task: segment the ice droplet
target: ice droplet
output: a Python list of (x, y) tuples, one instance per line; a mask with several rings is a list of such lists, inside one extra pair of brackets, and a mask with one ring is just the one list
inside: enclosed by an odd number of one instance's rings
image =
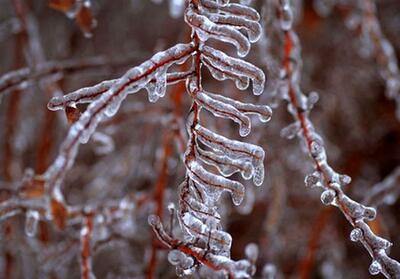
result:
[(152, 215), (154, 214), (148, 216), (148, 224), (151, 226), (156, 227), (160, 225), (161, 224), (160, 219), (157, 215)]
[(168, 260), (171, 264), (177, 266), (175, 265), (179, 265), (182, 257), (181, 252), (177, 250), (173, 250), (168, 253)]
[(174, 214), (174, 213), (176, 210), (175, 204), (171, 202), (170, 202), (167, 207), (168, 210), (170, 214)]
[(26, 215), (25, 228), (25, 232), (28, 237), (32, 237), (36, 235), (39, 218), (39, 214), (37, 211), (29, 210)]
[(323, 149), (322, 144), (317, 141), (312, 141), (311, 146), (310, 144), (310, 149), (311, 155), (315, 158), (316, 158), (321, 154)]
[(347, 175), (340, 175), (339, 177), (340, 185), (345, 186), (343, 185), (347, 185), (351, 183), (351, 177)]
[(379, 274), (382, 270), (381, 264), (378, 261), (374, 260), (369, 267), (369, 271), (371, 275), (375, 275)]
[(316, 171), (314, 173), (310, 174), (305, 177), (305, 183), (306, 187), (314, 187), (322, 185), (321, 184), (321, 182), (320, 173)]
[(313, 91), (314, 92), (310, 92), (309, 96), (307, 98), (307, 102), (306, 106), (308, 110), (311, 110), (318, 101), (319, 100), (319, 96), (318, 93)]
[(246, 125), (241, 124), (239, 130), (239, 132), (240, 136), (245, 137), (251, 132), (251, 128), (250, 124)]
[(364, 211), (363, 217), (370, 221), (374, 220), (376, 216), (376, 210), (372, 207), (366, 207)]
[(350, 236), (351, 241), (356, 242), (360, 240), (362, 236), (362, 230), (360, 228), (356, 228), (351, 231)]
[(254, 243), (249, 243), (245, 248), (245, 254), (248, 259), (253, 262), (255, 262), (257, 260), (259, 252), (258, 246)]
[(329, 189), (330, 190), (325, 190), (321, 195), (321, 202), (326, 205), (330, 205), (334, 200), (336, 195), (334, 191)]

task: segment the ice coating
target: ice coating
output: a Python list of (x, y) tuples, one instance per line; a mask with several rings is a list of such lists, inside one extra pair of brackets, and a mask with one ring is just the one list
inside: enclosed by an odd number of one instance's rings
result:
[[(155, 77), (158, 70), (171, 66), (177, 60), (190, 56), (194, 49), (192, 44), (179, 44), (167, 50), (157, 53), (149, 60), (136, 67), (131, 69), (121, 78), (116, 82), (103, 94), (92, 102), (78, 120), (70, 128), (68, 134), (63, 143), (58, 156), (45, 174), (48, 180), (48, 187), (51, 193), (55, 187), (59, 187), (64, 175), (72, 165), (75, 158), (79, 143), (86, 143), (94, 132), (97, 126), (105, 117), (114, 115), (119, 108), (122, 102), (126, 97), (128, 93), (132, 94), (144, 87)], [(78, 93), (74, 93), (72, 97), (77, 99)], [(86, 96), (87, 90), (84, 90), (82, 94)], [(101, 87), (105, 86), (102, 83)]]
[(245, 76), (251, 79), (253, 83), (253, 92), (255, 95), (259, 95), (263, 93), (265, 81), (265, 75), (262, 70), (251, 64), (243, 60), (237, 58), (231, 57), (227, 55), (221, 51), (215, 49), (208, 46), (203, 46), (203, 55), (204, 59), (216, 68), (223, 72), (230, 73), (234, 75)]
[(222, 25), (215, 24), (210, 18), (196, 13), (191, 4), (185, 11), (185, 19), (187, 23), (195, 29), (199, 36), (202, 41), (206, 41), (209, 38), (214, 38), (231, 44), (235, 46), (237, 50), (238, 55), (242, 57), (247, 55), (250, 49), (250, 41), (239, 31), (233, 28)]
[[(391, 244), (386, 240), (373, 234), (370, 228), (366, 222), (374, 219), (376, 215), (376, 209), (366, 206), (351, 199), (343, 191), (342, 187), (350, 183), (352, 179), (346, 175), (339, 174), (329, 165), (323, 139), (317, 132), (309, 116), (310, 111), (319, 97), (314, 93), (310, 93), (308, 97), (301, 91), (300, 84), (302, 60), (300, 43), (296, 33), (293, 30), (287, 16), (291, 13), (291, 6), (289, 1), (282, 0), (280, 3), (281, 10), (286, 11), (281, 16), (281, 27), (285, 40), (285, 56), (282, 65), (282, 72), (285, 73), (282, 77), (282, 84), (285, 93), (282, 97), (288, 101), (288, 111), (293, 117), (295, 122), (291, 124), (280, 133), (285, 137), (290, 138), (297, 136), (301, 142), (302, 150), (309, 155), (312, 161), (315, 170), (311, 175), (307, 175), (305, 180), (306, 186), (312, 187), (317, 186), (322, 188), (321, 198), (321, 202), (326, 205), (332, 205), (338, 207), (353, 227), (350, 237), (351, 241), (358, 241), (362, 243), (373, 259), (369, 269), (370, 273), (374, 275), (381, 273), (388, 278), (397, 278), (400, 273), (400, 264), (396, 261), (388, 257), (386, 250)], [(369, 5), (369, 0), (362, 3)]]

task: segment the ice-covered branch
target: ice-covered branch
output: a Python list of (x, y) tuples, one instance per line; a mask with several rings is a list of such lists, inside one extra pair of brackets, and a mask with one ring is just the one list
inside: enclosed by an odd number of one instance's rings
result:
[[(229, 79), (235, 82), (236, 87), (241, 90), (246, 89), (252, 80), (254, 94), (258, 95), (263, 92), (265, 76), (262, 70), (244, 60), (232, 57), (219, 50), (206, 45), (207, 40), (212, 39), (232, 44), (236, 47), (239, 56), (244, 56), (250, 51), (250, 43), (260, 38), (261, 28), (258, 22), (259, 16), (255, 10), (239, 4), (222, 3), (218, 1), (189, 1), (185, 14), (185, 20), (192, 28), (192, 40), (197, 49), (192, 59), (193, 75), (187, 78), (187, 91), (193, 102), (186, 125), (189, 138), (184, 158), (186, 169), (186, 178), (179, 188), (180, 195), (179, 202), (178, 219), (187, 244), (171, 245), (172, 240), (158, 229), (159, 238), (173, 249), (169, 255), (170, 262), (176, 266), (178, 274), (191, 274), (193, 263), (198, 262), (203, 266), (200, 271), (206, 267), (210, 270), (201, 276), (209, 278), (216, 278), (220, 276), (232, 278), (248, 278), (254, 274), (254, 263), (244, 260), (235, 262), (230, 259), (231, 236), (221, 228), (221, 217), (217, 211), (219, 198), (224, 191), (230, 193), (233, 203), (238, 206), (242, 201), (245, 193), (244, 185), (228, 177), (239, 171), (244, 179), (252, 179), (256, 185), (261, 185), (264, 178), (264, 150), (259, 146), (227, 138), (206, 128), (199, 117), (203, 108), (217, 117), (229, 119), (239, 124), (239, 134), (243, 137), (248, 135), (252, 129), (249, 114), (257, 115), (263, 123), (271, 118), (271, 109), (267, 106), (248, 104), (203, 89), (202, 80), (202, 65), (206, 66), (214, 78), (221, 80)], [(162, 226), (153, 220), (151, 224), (156, 228)], [(198, 259), (197, 254), (206, 255), (203, 261)], [(186, 248), (189, 243), (194, 246), (189, 250)]]
[(128, 65), (138, 60), (138, 53), (131, 53), (124, 56), (124, 59), (112, 59), (102, 56), (80, 59), (74, 59), (62, 61), (44, 61), (43, 63), (39, 63), (33, 67), (26, 67), (3, 74), (0, 78), (0, 94), (4, 94), (12, 90), (25, 88), (35, 81), (47, 80), (57, 80), (67, 75), (75, 74), (82, 74), (82, 72), (92, 71), (98, 71), (103, 68), (106, 69)]
[(326, 205), (332, 205), (338, 207), (353, 227), (350, 237), (352, 241), (360, 241), (370, 254), (373, 260), (369, 269), (370, 273), (374, 275), (380, 273), (389, 278), (399, 278), (400, 274), (400, 264), (396, 261), (387, 256), (386, 251), (392, 244), (388, 241), (375, 235), (366, 222), (375, 219), (376, 212), (374, 208), (365, 206), (351, 199), (343, 192), (342, 187), (350, 183), (351, 180), (349, 176), (339, 174), (328, 164), (326, 152), (322, 138), (315, 130), (314, 126), (309, 117), (309, 113), (317, 99), (316, 95), (311, 94), (307, 97), (301, 90), (300, 85), (302, 59), (301, 61), (300, 44), (297, 35), (293, 30), (290, 20), (291, 9), (289, 1), (281, 1), (281, 25), (284, 36), (284, 54), (282, 66), (282, 85), (283, 97), (289, 101), (288, 110), (295, 120), (295, 122), (285, 129), (284, 134), (290, 138), (296, 135), (301, 142), (302, 148), (311, 158), (315, 169), (314, 173), (307, 175), (305, 180), (306, 186), (317, 186), (322, 187), (321, 202)]
[[(74, 107), (78, 104), (90, 103), (99, 98), (103, 94), (107, 92), (111, 87), (121, 81), (120, 79), (116, 79), (112, 80), (103, 81), (96, 85), (90, 87), (82, 88), (70, 93), (60, 97), (55, 97), (50, 100), (48, 104), (48, 108), (53, 111), (62, 109), (66, 109), (66, 107)], [(174, 84), (178, 82), (184, 81), (194, 73), (192, 72), (179, 72), (175, 73), (168, 73), (166, 77), (166, 84), (169, 85)], [(154, 86), (156, 83), (156, 79), (154, 78), (148, 82)]]
[(160, 240), (167, 248), (171, 250), (168, 255), (168, 260), (172, 265), (176, 266), (177, 274), (181, 276), (188, 275), (196, 268), (200, 268), (200, 276), (206, 278), (227, 278), (231, 279), (236, 278), (249, 278), (249, 274), (252, 275), (255, 270), (251, 263), (254, 262), (257, 256), (256, 254), (252, 257), (254, 253), (248, 253), (248, 259), (236, 262), (228, 258), (215, 255), (208, 247), (206, 251), (201, 248), (192, 245), (192, 243), (183, 242), (173, 238), (165, 231), (161, 222), (158, 216), (152, 215), (149, 218), (149, 223)]

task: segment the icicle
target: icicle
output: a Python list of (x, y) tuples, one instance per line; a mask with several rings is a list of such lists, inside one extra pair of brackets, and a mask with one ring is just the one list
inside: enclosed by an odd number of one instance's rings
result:
[(154, 103), (155, 102), (161, 97), (165, 96), (166, 88), (167, 75), (166, 73), (167, 69), (165, 67), (164, 69), (160, 69), (155, 75), (155, 82), (149, 82), (146, 87), (148, 94), (149, 101)]
[(252, 144), (240, 142), (240, 141), (231, 140), (215, 133), (201, 126), (196, 126), (196, 134), (198, 135), (198, 139), (204, 144), (217, 152), (224, 152), (225, 154), (233, 159), (242, 158), (246, 158), (252, 163), (254, 168), (253, 177), (253, 182), (258, 186), (263, 183), (264, 175), (264, 167), (263, 162), (265, 155), (264, 150), (260, 147)]
[(321, 177), (321, 176), (320, 172), (316, 171), (311, 174), (307, 175), (305, 178), (305, 183), (306, 187), (317, 187), (322, 186)]
[(180, 251), (178, 250), (171, 250), (168, 254), (168, 261), (173, 265), (181, 268), (185, 270), (186, 269), (188, 269), (193, 266), (194, 262), (192, 257), (189, 257)]
[(238, 55), (242, 57), (246, 56), (250, 49), (250, 43), (248, 39), (239, 31), (234, 28), (227, 26), (220, 25), (213, 23), (210, 19), (205, 16), (196, 13), (191, 3), (185, 11), (185, 20), (191, 27), (195, 29), (201, 40), (205, 41), (209, 38), (214, 38), (221, 41), (229, 43), (235, 46), (237, 50)]
[(215, 166), (219, 171), (223, 175), (227, 177), (237, 172), (240, 172), (243, 178), (247, 180), (251, 178), (253, 174), (254, 169), (251, 163), (245, 160), (233, 159), (227, 156), (220, 154), (215, 154), (217, 153), (202, 150), (200, 147), (197, 147), (196, 150), (200, 159), (206, 163)]
[(260, 95), (264, 90), (265, 79), (265, 75), (262, 70), (251, 64), (243, 60), (229, 56), (221, 51), (212, 48), (207, 46), (202, 47), (203, 53), (203, 58), (214, 67), (224, 72), (230, 73), (234, 75), (245, 76), (251, 79), (253, 83), (253, 93), (256, 95)]
[(317, 92), (312, 92), (308, 95), (307, 100), (307, 105), (306, 103), (307, 110), (309, 110), (310, 111), (318, 101), (319, 100), (319, 96)]
[(193, 93), (193, 96), (198, 103), (203, 107), (212, 112), (215, 116), (220, 117), (228, 118), (239, 124), (240, 127), (239, 132), (242, 137), (246, 136), (250, 133), (251, 129), (251, 125), (250, 120), (246, 115), (238, 110), (233, 106), (210, 97), (209, 93), (201, 91)]
[(256, 21), (260, 21), (260, 16), (258, 12), (254, 9), (250, 7), (247, 7), (247, 6), (234, 3), (229, 4), (222, 6), (217, 4), (215, 1), (211, 0), (200, 0), (202, 4), (202, 8), (204, 8), (208, 10), (209, 11), (214, 12), (218, 10), (226, 14), (228, 14), (242, 16), (250, 20)]
[(188, 233), (196, 237), (201, 237), (206, 240), (210, 246), (218, 251), (229, 251), (231, 246), (232, 240), (231, 236), (226, 232), (220, 231), (213, 229), (210, 230), (208, 226), (204, 224), (198, 219), (189, 213), (185, 213), (181, 221), (184, 223), (184, 227)]
[(217, 201), (221, 195), (222, 191), (227, 191), (231, 193), (232, 200), (235, 205), (239, 205), (243, 199), (244, 192), (244, 188), (242, 184), (238, 182), (221, 177), (207, 171), (199, 164), (195, 161), (192, 161), (187, 164), (190, 178), (194, 181), (203, 186), (204, 190), (207, 194), (208, 197), (212, 197), (213, 200)]
[(33, 210), (28, 210), (26, 214), (25, 228), (25, 232), (28, 237), (33, 237), (36, 235), (39, 218), (40, 217), (38, 212)]
[(213, 98), (220, 101), (225, 103), (231, 105), (241, 112), (245, 114), (251, 114), (258, 115), (259, 118), (261, 122), (267, 122), (271, 119), (272, 113), (272, 111), (270, 107), (265, 105), (256, 105), (248, 103), (243, 103), (227, 97), (217, 94), (215, 94), (207, 92), (208, 95)]

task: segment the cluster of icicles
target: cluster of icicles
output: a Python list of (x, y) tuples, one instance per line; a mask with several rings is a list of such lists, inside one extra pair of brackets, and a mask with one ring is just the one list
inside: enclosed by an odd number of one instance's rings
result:
[[(245, 190), (241, 183), (227, 178), (235, 173), (240, 173), (243, 179), (253, 179), (254, 184), (258, 186), (264, 182), (264, 150), (256, 145), (230, 139), (208, 129), (201, 124), (200, 115), (201, 110), (205, 109), (217, 117), (229, 119), (238, 124), (240, 137), (247, 136), (251, 130), (251, 123), (249, 115), (256, 115), (263, 122), (267, 122), (271, 116), (271, 110), (268, 106), (245, 103), (214, 93), (207, 91), (202, 88), (200, 75), (193, 75), (187, 79), (187, 91), (193, 100), (193, 106), (189, 114), (186, 127), (189, 135), (189, 140), (184, 159), (187, 171), (186, 179), (179, 187), (180, 196), (179, 201), (178, 219), (184, 234), (184, 241), (213, 264), (215, 269), (204, 266), (200, 269), (206, 278), (219, 278), (223, 277), (250, 278), (255, 272), (254, 262), (248, 259), (236, 261), (230, 260), (230, 251), (232, 240), (231, 235), (223, 230), (220, 222), (221, 218), (217, 211), (219, 198), (224, 191), (229, 193), (235, 206), (243, 201)], [(246, 56), (250, 49), (250, 43), (258, 40), (260, 36), (259, 14), (253, 9), (243, 5), (219, 1), (201, 0), (190, 3), (185, 11), (185, 20), (192, 27), (194, 34), (199, 39), (197, 59), (206, 67), (216, 80), (232, 80), (238, 89), (243, 90), (248, 88), (251, 80), (254, 95), (259, 95), (264, 91), (265, 75), (259, 68), (241, 59), (233, 57), (204, 44), (209, 38), (232, 44), (240, 57)], [(190, 255), (186, 255), (177, 249), (170, 251), (168, 259), (177, 269), (178, 274), (190, 274), (197, 268)], [(160, 230), (160, 225), (152, 215), (150, 223)], [(214, 167), (220, 174), (210, 171), (209, 167)], [(195, 68), (196, 56), (192, 60)]]
[[(231, 236), (222, 230), (217, 209), (217, 202), (224, 191), (229, 192), (235, 205), (241, 204), (244, 194), (244, 186), (239, 182), (225, 178), (237, 172), (245, 179), (252, 179), (256, 185), (261, 185), (264, 178), (264, 150), (256, 145), (226, 138), (202, 126), (198, 114), (202, 109), (206, 109), (216, 116), (233, 120), (239, 125), (239, 135), (244, 136), (249, 135), (251, 128), (250, 115), (257, 115), (263, 123), (271, 118), (271, 109), (267, 106), (248, 104), (201, 89), (199, 77), (194, 75), (195, 69), (194, 62), (190, 71), (167, 73), (172, 65), (184, 63), (190, 56), (199, 55), (201, 64), (206, 66), (214, 78), (221, 80), (229, 79), (234, 81), (238, 89), (245, 90), (252, 80), (253, 94), (258, 95), (264, 91), (265, 75), (259, 68), (241, 59), (235, 58), (204, 44), (210, 37), (234, 45), (242, 58), (250, 51), (250, 42), (255, 42), (260, 36), (259, 14), (253, 9), (240, 4), (231, 4), (226, 1), (201, 0), (189, 4), (185, 12), (185, 19), (199, 39), (200, 43), (179, 44), (156, 54), (149, 60), (130, 70), (121, 78), (102, 82), (96, 85), (78, 90), (64, 96), (51, 99), (47, 108), (54, 110), (76, 108), (77, 104), (89, 103), (87, 109), (71, 127), (61, 147), (58, 157), (45, 174), (46, 188), (51, 197), (61, 203), (65, 203), (60, 188), (63, 178), (74, 162), (79, 144), (88, 142), (100, 122), (106, 117), (114, 117), (126, 95), (135, 93), (144, 88), (148, 91), (149, 102), (155, 102), (165, 95), (167, 85), (179, 81), (186, 80), (188, 93), (198, 107), (198, 111), (191, 111), (187, 123), (189, 142), (184, 159), (187, 170), (187, 177), (179, 188), (180, 208), (177, 214), (184, 236), (184, 242), (201, 251), (218, 269), (205, 268), (209, 277), (229, 276), (233, 274), (237, 278), (246, 278), (255, 273), (254, 262), (248, 260), (234, 261), (230, 259)], [(198, 265), (190, 255), (182, 256), (182, 252), (172, 250), (168, 258), (180, 274), (190, 274)], [(155, 216), (150, 216), (149, 221), (153, 227), (163, 228)], [(209, 171), (205, 165), (216, 167), (220, 174)]]

